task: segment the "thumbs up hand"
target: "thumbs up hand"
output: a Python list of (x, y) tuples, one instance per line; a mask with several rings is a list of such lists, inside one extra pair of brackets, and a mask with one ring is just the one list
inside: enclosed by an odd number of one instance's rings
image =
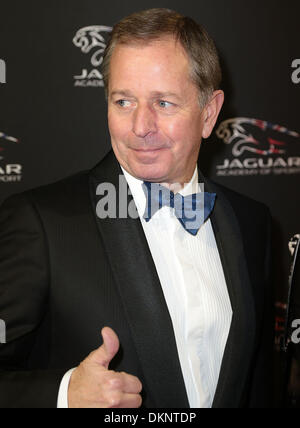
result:
[(115, 332), (109, 327), (102, 328), (103, 345), (89, 355), (73, 372), (69, 383), (68, 398), (69, 408), (137, 408), (141, 406), (142, 402), (140, 394), (142, 389), (142, 385), (138, 378), (129, 374), (122, 372), (116, 372), (109, 370), (109, 364), (119, 350), (119, 339)]

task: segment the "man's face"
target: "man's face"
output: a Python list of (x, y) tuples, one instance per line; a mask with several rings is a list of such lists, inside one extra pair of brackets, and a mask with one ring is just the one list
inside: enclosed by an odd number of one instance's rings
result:
[(140, 179), (154, 182), (169, 183), (187, 183), (191, 178), (195, 168), (202, 138), (206, 111), (201, 109), (199, 103), (199, 91), (190, 78), (189, 60), (180, 44), (176, 44), (171, 37), (144, 45), (117, 45), (111, 57), (108, 97), (108, 121), (113, 150), (121, 166), (132, 175)]

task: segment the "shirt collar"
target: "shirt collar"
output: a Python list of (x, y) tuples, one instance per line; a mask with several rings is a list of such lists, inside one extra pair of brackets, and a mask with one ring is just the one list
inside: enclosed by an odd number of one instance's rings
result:
[[(146, 206), (146, 197), (144, 191), (142, 187), (143, 181), (133, 176), (128, 172), (121, 166), (123, 172), (128, 184), (135, 203), (140, 217), (142, 217), (144, 213)], [(189, 182), (181, 189), (179, 193), (183, 196), (186, 196), (190, 194), (200, 192), (201, 190), (198, 181), (198, 168), (196, 164), (193, 176)]]

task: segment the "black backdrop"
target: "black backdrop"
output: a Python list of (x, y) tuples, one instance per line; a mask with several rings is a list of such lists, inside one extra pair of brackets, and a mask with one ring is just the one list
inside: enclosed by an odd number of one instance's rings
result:
[(19, 0), (2, 1), (0, 5), (0, 60), (0, 85), (0, 202), (8, 195), (57, 180), (94, 165), (105, 155), (110, 146), (106, 121), (106, 105), (100, 72), (101, 50), (107, 36), (107, 29), (123, 17), (135, 11), (156, 7), (168, 7), (190, 16), (204, 25), (215, 40), (221, 56), (224, 75), (223, 86), (226, 96), (226, 102), (215, 132), (203, 145), (201, 151), (202, 170), (205, 174), (229, 187), (265, 203), (270, 207), (274, 221), (274, 273), (276, 292), (276, 339), (275, 343), (276, 365), (276, 405), (282, 405), (283, 379), (282, 356), (279, 346), (283, 331), (284, 310), (287, 298), (288, 279), (292, 250), (300, 232), (299, 216), (300, 130), (299, 110), (300, 90), (300, 60), (299, 31), (300, 1), (296, 0), (285, 2), (278, 0), (204, 0), (168, 1), (130, 0), (126, 1), (66, 0), (29, 1)]

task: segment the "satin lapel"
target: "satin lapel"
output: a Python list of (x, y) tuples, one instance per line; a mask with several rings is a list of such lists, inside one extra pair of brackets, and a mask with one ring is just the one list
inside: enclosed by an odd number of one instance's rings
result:
[(214, 398), (213, 407), (230, 408), (235, 408), (241, 406), (247, 381), (255, 340), (255, 311), (254, 300), (243, 245), (243, 238), (239, 226), (238, 220), (230, 203), (218, 186), (205, 179), (199, 173), (199, 182), (205, 182), (205, 191), (215, 192), (217, 196), (215, 207), (211, 217), (211, 221), (215, 235), (227, 285), (233, 312), (233, 317), (223, 359), (218, 383), (216, 393)]
[[(112, 183), (117, 190), (117, 201), (119, 197), (119, 175), (124, 175), (113, 153), (111, 151), (106, 157), (92, 172), (90, 181), (91, 185), (91, 193), (97, 225), (111, 265), (112, 270), (124, 308), (133, 339), (143, 372), (150, 401), (154, 407), (188, 407), (188, 402), (179, 360), (172, 324), (156, 270), (140, 220), (131, 218), (99, 219), (96, 214), (96, 205), (100, 197), (96, 196), (96, 189), (99, 184), (105, 182)], [(127, 201), (134, 203), (131, 195)]]

